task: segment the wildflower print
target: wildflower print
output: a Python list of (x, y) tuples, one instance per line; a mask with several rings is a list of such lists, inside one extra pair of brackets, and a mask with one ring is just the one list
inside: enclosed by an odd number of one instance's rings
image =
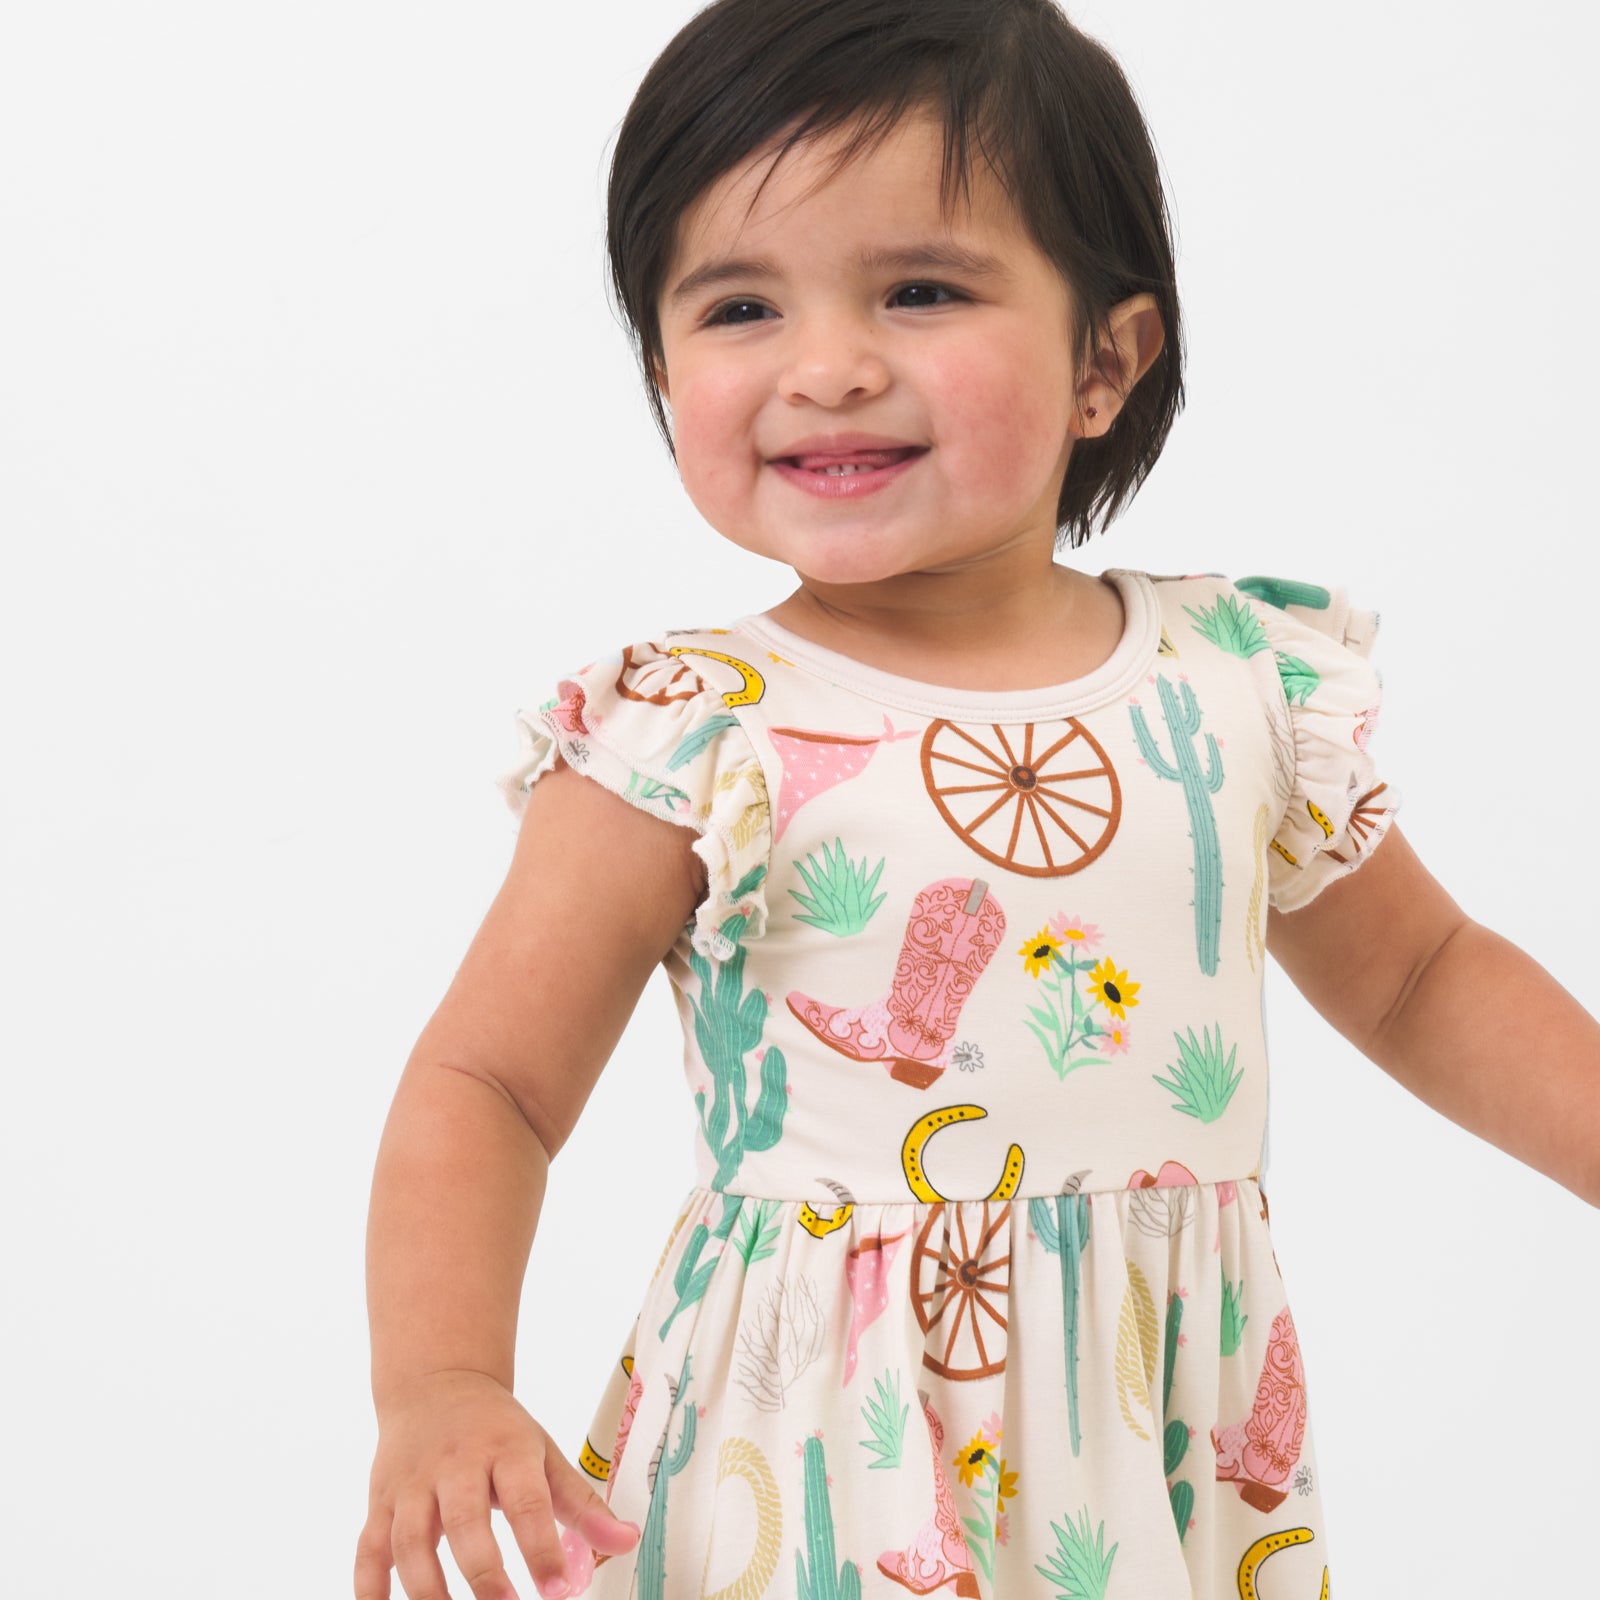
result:
[(953, 1464), (957, 1466), (961, 1481), (966, 1487), (971, 1487), (975, 1477), (983, 1471), (984, 1463), (989, 1459), (991, 1442), (980, 1430), (973, 1438), (954, 1458)]
[(985, 1065), (981, 1047), (972, 1041), (963, 1040), (956, 1043), (952, 1052), (952, 1062), (962, 1070), (977, 1071)]
[(1068, 944), (1082, 950), (1091, 950), (1098, 946), (1101, 937), (1098, 925), (1084, 923), (1079, 916), (1069, 917), (1063, 913), (1059, 913), (1049, 922), (1049, 929), (1064, 946)]
[[(1106, 956), (1097, 961), (1089, 952), (1100, 943), (1100, 928), (1060, 912), (1019, 949), (1027, 973), (1039, 981), (1041, 1004), (1028, 1006), (1032, 1020), (1027, 1025), (1043, 1046), (1051, 1068), (1060, 1079), (1079, 1066), (1105, 1064), (1108, 1057), (1097, 1052), (1126, 1053), (1128, 1045), (1125, 1007), (1138, 1004), (1134, 996), (1140, 986)], [(1103, 1006), (1106, 1020), (1094, 1015), (1094, 1007)], [(1085, 979), (1085, 993), (1079, 992), (1080, 973)]]
[(1101, 998), (1112, 1015), (1125, 1019), (1126, 1015), (1124, 1007), (1140, 1003), (1134, 997), (1141, 984), (1128, 980), (1126, 970), (1119, 971), (1110, 959), (1106, 957), (1091, 973), (1091, 992)]
[(1005, 1473), (1003, 1462), (995, 1453), (999, 1440), (998, 1416), (992, 1412), (990, 1418), (953, 1459), (962, 1484), (972, 1491), (973, 1513), (962, 1518), (972, 1556), (988, 1578), (993, 1579), (996, 1545), (1006, 1541), (1003, 1531), (1003, 1500), (1016, 1495), (1016, 1473)]
[(1023, 955), (1026, 968), (1030, 976), (1037, 977), (1049, 966), (1053, 957), (1061, 954), (1061, 946), (1047, 929), (1039, 932), (1019, 950), (1019, 954)]

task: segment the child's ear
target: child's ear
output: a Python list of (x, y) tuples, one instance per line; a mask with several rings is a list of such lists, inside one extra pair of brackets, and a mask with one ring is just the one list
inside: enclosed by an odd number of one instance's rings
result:
[(1103, 433), (1123, 406), (1127, 395), (1149, 369), (1164, 344), (1164, 333), (1158, 304), (1154, 296), (1145, 292), (1118, 303), (1109, 314), (1111, 339), (1096, 349), (1093, 373), (1080, 391), (1079, 414), (1092, 403), (1104, 421), (1084, 433)]
[(670, 399), (667, 377), (664, 367), (658, 362), (652, 361), (651, 368), (654, 381), (664, 401)]

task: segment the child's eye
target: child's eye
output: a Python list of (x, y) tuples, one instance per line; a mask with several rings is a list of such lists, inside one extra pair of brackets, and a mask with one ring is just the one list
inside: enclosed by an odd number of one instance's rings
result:
[[(739, 297), (721, 303), (705, 316), (703, 326), (737, 326), (760, 318), (726, 320), (724, 314), (742, 308), (766, 309), (757, 301), (744, 297)], [(931, 282), (917, 282), (903, 285), (893, 291), (891, 298), (896, 298), (914, 290), (929, 290), (948, 296), (952, 301), (968, 299), (961, 292), (943, 284)], [(942, 302), (936, 301), (922, 301), (919, 306), (930, 308)], [(920, 308), (915, 304), (910, 309)]]
[(952, 300), (964, 300), (966, 296), (946, 285), (930, 282), (908, 283), (895, 291), (896, 296), (903, 294), (914, 289), (930, 289), (950, 296)]
[(704, 319), (704, 325), (739, 325), (734, 323), (723, 322), (723, 314), (736, 308), (751, 307), (761, 308), (758, 302), (745, 298), (738, 298), (724, 302), (712, 310)]

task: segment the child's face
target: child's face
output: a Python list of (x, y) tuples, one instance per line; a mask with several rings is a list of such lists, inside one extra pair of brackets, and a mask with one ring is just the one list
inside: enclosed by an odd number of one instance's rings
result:
[[(940, 213), (941, 126), (918, 114), (808, 198), (799, 198), (820, 176), (832, 144), (795, 147), (774, 172), (746, 225), (741, 219), (770, 156), (762, 151), (714, 185), (684, 214), (661, 302), (664, 379), (681, 479), (699, 511), (725, 537), (825, 584), (862, 584), (937, 567), (970, 567), (1022, 546), (1053, 553), (1057, 499), (1074, 436), (1071, 314), (1067, 290), (1052, 262), (1032, 242), (981, 155), (973, 162), (970, 209), (959, 195), (948, 229)], [(825, 496), (803, 486), (780, 460), (813, 436), (863, 432), (919, 447), (921, 453), (875, 486), (871, 476), (827, 480), (852, 492)], [(995, 259), (1000, 270), (986, 275), (938, 264), (860, 265), (859, 253), (943, 239)], [(674, 291), (689, 272), (729, 258), (770, 262), (770, 275), (744, 270), (675, 301)], [(1099, 390), (1084, 397), (1109, 421)]]

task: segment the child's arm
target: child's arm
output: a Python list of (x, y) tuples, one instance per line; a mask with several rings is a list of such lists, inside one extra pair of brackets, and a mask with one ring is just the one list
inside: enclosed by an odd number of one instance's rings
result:
[[(1330, 882), (1311, 902), (1291, 912), (1268, 911), (1267, 948), (1312, 1005), (1361, 1051), (1432, 1108), (1600, 1207), (1600, 1023), (1523, 950), (1467, 916), (1424, 866), (1393, 822), (1371, 856), (1354, 870)], [(1501, 1022), (1509, 1007), (1520, 1017), (1514, 1066), (1509, 1058)]]
[[(701, 898), (702, 864), (690, 851), (694, 831), (642, 811), (558, 761), (531, 790), (510, 869), (451, 984), (408, 1057), (383, 1133), (370, 1197), (367, 1252), (372, 1392), (381, 1430), (369, 1518), (359, 1549), (357, 1594), (384, 1596), (392, 1558), (416, 1564), (400, 1576), (408, 1593), (445, 1591), (434, 1548), (442, 1521), (462, 1572), (487, 1572), (499, 1564), (486, 1498), (470, 1499), (474, 1471), (492, 1481), (533, 1577), (542, 1583), (565, 1567), (551, 1512), (598, 1548), (620, 1553), (631, 1541), (586, 1478), (547, 1443), (510, 1399), (518, 1308), (551, 1160), (570, 1134), (651, 973), (672, 945)], [(396, 1547), (420, 1485), (440, 1500), (409, 1532), (436, 1516), (430, 1545)], [(450, 1511), (477, 1513), (452, 1525)]]

